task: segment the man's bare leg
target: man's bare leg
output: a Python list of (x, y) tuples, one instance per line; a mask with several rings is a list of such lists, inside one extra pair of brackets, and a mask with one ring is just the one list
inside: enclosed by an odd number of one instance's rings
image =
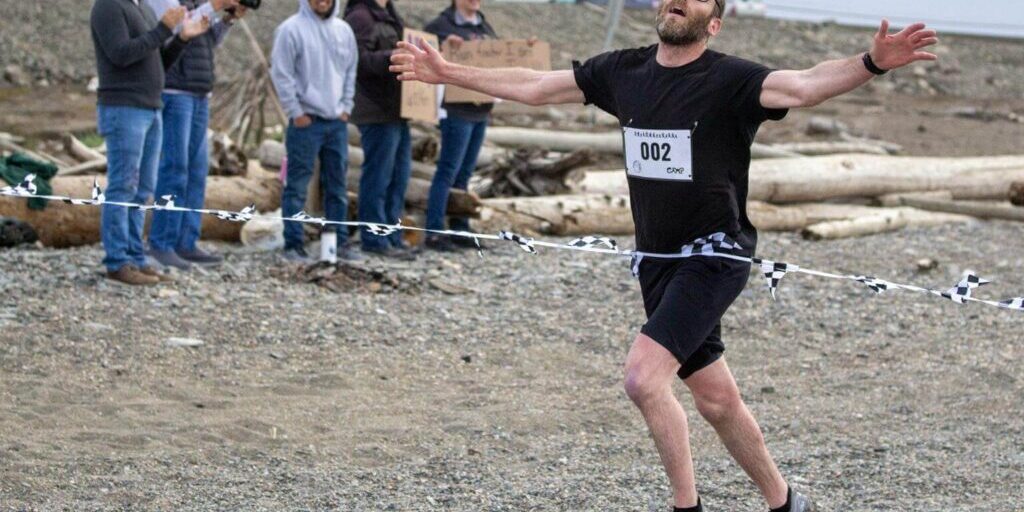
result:
[(710, 365), (696, 372), (684, 381), (690, 389), (699, 412), (714, 428), (731, 455), (760, 489), (770, 508), (782, 507), (786, 502), (788, 486), (782, 477), (768, 451), (761, 431), (755, 419), (742, 400), (734, 378), (725, 361), (722, 357)]
[(680, 365), (676, 358), (666, 349), (647, 336), (639, 334), (628, 353), (625, 369), (625, 391), (641, 411), (653, 438), (672, 487), (675, 506), (684, 508), (696, 506), (698, 502), (693, 465), (690, 451), (687, 418), (681, 405), (672, 392), (672, 386)]

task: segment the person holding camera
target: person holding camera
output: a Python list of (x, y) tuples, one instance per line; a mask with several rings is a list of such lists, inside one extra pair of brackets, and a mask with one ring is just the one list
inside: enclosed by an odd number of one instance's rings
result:
[[(400, 220), (404, 208), (406, 191), (411, 175), (411, 137), (408, 122), (401, 118), (401, 86), (395, 76), (388, 71), (390, 56), (403, 36), (404, 24), (396, 9), (392, 0), (348, 0), (345, 11), (345, 18), (355, 32), (360, 56), (355, 105), (351, 120), (358, 125), (365, 157), (359, 187), (359, 221), (393, 225)], [(360, 235), (364, 252), (405, 260), (415, 259), (414, 254), (406, 248), (401, 239), (401, 231), (385, 237), (372, 234), (364, 227)]]
[[(206, 18), (198, 17), (186, 21), (186, 9), (180, 6), (169, 9), (158, 18), (150, 7), (139, 0), (95, 0), (90, 15), (91, 34), (95, 50), (99, 85), (97, 93), (98, 132), (105, 138), (107, 147), (107, 185), (105, 196), (107, 201), (143, 204), (151, 199), (154, 189), (162, 135), (161, 92), (164, 87), (165, 69), (177, 61), (189, 41), (204, 34), (210, 28)], [(103, 261), (109, 279), (132, 285), (151, 285), (172, 279), (147, 265), (142, 238), (145, 217), (144, 211), (106, 203), (101, 212), (101, 238), (106, 254)], [(176, 36), (173, 30), (180, 25)]]
[[(144, 0), (158, 17), (175, 7), (185, 7), (188, 18), (202, 17), (210, 21), (210, 31), (192, 40), (175, 64), (167, 70), (162, 98), (163, 104), (162, 116), (163, 130), (162, 155), (157, 174), (156, 197), (173, 195), (177, 206), (199, 209), (204, 207), (206, 182), (209, 168), (209, 150), (207, 142), (207, 131), (209, 120), (209, 99), (215, 82), (214, 49), (222, 43), (234, 21), (245, 15), (247, 9), (236, 0)], [(198, 248), (201, 228), (201, 214), (194, 212), (181, 212), (156, 210), (154, 214), (149, 236), (149, 255), (163, 266), (186, 270), (193, 264), (218, 264), (223, 258)], [(223, 18), (217, 18), (215, 13), (224, 11)]]
[[(452, 188), (466, 190), (484, 140), (493, 103), (451, 103), (445, 102), (441, 104), (446, 115), (440, 120), (441, 146), (436, 169), (429, 193), (426, 223), (427, 229), (445, 230), (445, 216), (449, 194)], [(496, 39), (497, 35), (480, 10), (482, 0), (452, 0), (452, 4), (426, 25), (424, 30), (437, 35), (442, 46), (446, 42), (456, 49), (465, 41)], [(425, 241), (425, 247), (443, 252), (452, 251), (456, 245), (475, 248), (474, 240), (464, 237), (449, 237), (444, 235), (428, 234)], [(449, 220), (449, 229), (466, 231), (470, 229), (468, 218), (454, 217)]]
[[(271, 61), (271, 76), (281, 104), (290, 120), (286, 135), (287, 178), (282, 197), (282, 216), (290, 217), (300, 212), (305, 204), (315, 159), (320, 157), (320, 180), (324, 198), (324, 207), (327, 219), (333, 221), (346, 221), (348, 210), (346, 178), (348, 161), (347, 123), (352, 112), (355, 94), (357, 65), (359, 56), (355, 36), (350, 26), (338, 17), (340, 0), (299, 0), (299, 12), (286, 20), (277, 28)], [(304, 249), (303, 224), (286, 221), (284, 231), (286, 260), (308, 264), (311, 260)], [(341, 260), (353, 261), (362, 259), (362, 255), (346, 245), (348, 230), (342, 226), (329, 226), (336, 231), (337, 255)]]

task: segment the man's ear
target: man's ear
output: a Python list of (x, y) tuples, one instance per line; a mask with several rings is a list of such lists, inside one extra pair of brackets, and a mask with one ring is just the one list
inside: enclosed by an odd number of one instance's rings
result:
[(708, 28), (708, 32), (712, 37), (717, 35), (720, 31), (722, 26), (722, 19), (718, 17), (714, 17), (709, 21)]

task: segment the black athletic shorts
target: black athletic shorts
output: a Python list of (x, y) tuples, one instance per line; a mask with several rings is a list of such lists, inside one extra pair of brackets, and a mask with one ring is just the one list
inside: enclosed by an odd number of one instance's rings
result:
[(717, 257), (696, 256), (691, 258), (671, 259), (644, 258), (640, 261), (638, 272), (644, 304), (648, 319), (641, 332), (669, 350), (682, 363), (678, 375), (682, 380), (718, 360), (725, 350), (721, 335), (721, 319), (729, 307), (743, 290), (749, 277), (750, 263)]

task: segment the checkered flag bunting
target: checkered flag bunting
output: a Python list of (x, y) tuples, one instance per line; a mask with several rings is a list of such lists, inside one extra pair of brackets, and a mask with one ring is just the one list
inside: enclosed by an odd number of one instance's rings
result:
[(154, 204), (148, 205), (130, 206), (130, 208), (137, 208), (143, 211), (159, 210), (166, 209), (171, 209), (175, 208), (174, 199), (174, 195), (164, 195), (154, 201)]
[(470, 232), (464, 231), (456, 231), (452, 233), (457, 236), (460, 236), (472, 238), (477, 250), (477, 253), (480, 258), (483, 258), (483, 249), (479, 239), (475, 234)]
[(105, 201), (105, 197), (99, 185), (98, 181), (94, 179), (92, 190), (92, 199), (78, 199), (67, 197), (61, 199), (64, 203), (69, 204), (82, 206), (83, 205), (102, 205)]
[(521, 249), (532, 254), (538, 254), (534, 246), (532, 238), (526, 238), (514, 233), (507, 231), (501, 231), (497, 234), (499, 238), (505, 240), (512, 241), (518, 244)]
[[(823, 278), (851, 280), (861, 283), (877, 294), (892, 290), (907, 290), (941, 297), (962, 304), (973, 301), (986, 305), (1014, 311), (1024, 311), (1024, 296), (998, 301), (977, 299), (972, 296), (975, 289), (991, 282), (967, 271), (960, 281), (950, 289), (943, 291), (892, 282), (870, 276), (855, 274), (842, 275), (802, 268), (798, 265), (750, 257), (736, 251), (744, 249), (723, 232), (695, 239), (691, 244), (683, 246), (679, 253), (648, 255), (657, 258), (686, 258), (696, 256), (727, 258), (751, 263), (758, 266), (773, 300), (777, 300), (777, 291), (782, 280), (789, 272), (801, 272)], [(596, 235), (577, 238), (567, 244), (538, 241), (510, 231), (500, 231), (495, 238), (516, 243), (525, 252), (537, 254), (536, 244), (563, 250), (612, 249), (615, 256), (631, 256), (630, 263), (634, 276), (638, 275), (645, 252), (621, 251), (614, 239)], [(322, 225), (339, 224), (365, 227), (369, 235), (388, 236), (404, 229), (471, 238), (476, 246), (478, 255), (484, 257), (480, 237), (491, 239), (495, 236), (463, 231), (441, 231), (402, 226), (401, 220), (394, 225), (359, 222), (333, 222), (301, 211), (289, 217), (267, 217), (275, 220), (308, 222)], [(94, 180), (90, 199), (38, 194), (35, 174), (29, 174), (17, 185), (0, 188), (0, 196), (53, 200), (80, 206), (109, 204), (98, 181)], [(113, 204), (144, 211), (159, 210), (188, 211), (215, 216), (222, 220), (245, 223), (253, 219), (257, 213), (255, 203), (236, 211), (195, 209), (176, 206), (174, 195), (164, 195), (152, 205), (117, 202)]]
[(777, 291), (779, 284), (787, 273), (799, 270), (799, 266), (782, 262), (775, 262), (767, 260), (762, 260), (758, 258), (753, 258), (752, 262), (759, 265), (763, 276), (765, 277), (769, 291), (773, 300), (777, 298)]
[(980, 277), (968, 271), (958, 284), (948, 290), (940, 295), (957, 303), (964, 304), (971, 296), (974, 289), (991, 282)]
[(858, 282), (862, 283), (865, 285), (877, 294), (880, 294), (894, 287), (892, 283), (869, 276), (854, 276), (853, 279)]
[(94, 179), (92, 190), (92, 203), (96, 205), (103, 204), (105, 201), (105, 196), (104, 191), (100, 188), (98, 180)]
[(21, 183), (12, 187), (10, 186), (0, 189), (0, 193), (4, 195), (23, 197), (35, 196), (37, 192), (37, 187), (34, 183), (36, 176), (33, 174), (28, 174), (23, 179)]
[(616, 241), (608, 237), (600, 236), (585, 236), (569, 242), (569, 246), (580, 248), (595, 248), (603, 246), (613, 250), (618, 250), (618, 245)]
[(681, 256), (688, 257), (695, 255), (711, 255), (716, 253), (720, 249), (725, 251), (729, 251), (743, 249), (740, 245), (732, 240), (724, 233), (719, 232), (706, 237), (697, 238), (693, 243), (683, 246), (681, 250)]
[(365, 226), (369, 233), (379, 236), (388, 236), (400, 230), (401, 228), (401, 224), (400, 220), (398, 224), (394, 226), (382, 224), (368, 224)]
[(292, 220), (303, 222), (314, 223), (320, 224), (321, 226), (325, 225), (327, 221), (323, 218), (315, 217), (311, 216), (304, 211), (300, 211), (289, 218)]
[(218, 219), (234, 222), (247, 222), (253, 219), (256, 212), (256, 208), (255, 204), (247, 206), (238, 212), (218, 211), (214, 214)]

